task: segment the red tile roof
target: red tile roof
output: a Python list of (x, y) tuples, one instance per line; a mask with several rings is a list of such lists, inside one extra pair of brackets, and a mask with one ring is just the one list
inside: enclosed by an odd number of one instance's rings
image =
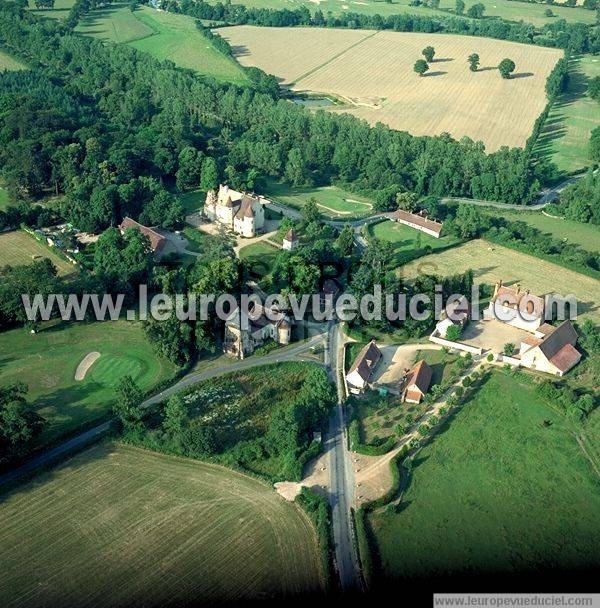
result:
[(136, 229), (149, 238), (151, 248), (154, 253), (160, 253), (166, 244), (167, 240), (165, 237), (156, 232), (151, 228), (147, 227), (126, 216), (120, 225), (121, 232), (130, 229)]
[(406, 386), (408, 387), (415, 385), (418, 390), (422, 395), (426, 394), (430, 386), (433, 373), (432, 368), (423, 360), (419, 360), (409, 373), (409, 377)]
[(581, 354), (575, 347), (570, 344), (565, 344), (550, 360), (550, 362), (563, 373), (567, 371), (577, 364), (581, 358)]
[(439, 235), (442, 229), (442, 223), (434, 220), (431, 220), (422, 215), (409, 212), (402, 210), (398, 210), (391, 214), (391, 219), (395, 221), (408, 222), (432, 231)]

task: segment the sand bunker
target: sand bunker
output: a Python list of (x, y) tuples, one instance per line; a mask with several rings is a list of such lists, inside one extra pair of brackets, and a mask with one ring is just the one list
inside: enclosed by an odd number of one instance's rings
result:
[(99, 352), (94, 351), (87, 354), (82, 360), (79, 364), (76, 370), (74, 379), (77, 381), (82, 381), (85, 377), (88, 371), (95, 362), (100, 356)]

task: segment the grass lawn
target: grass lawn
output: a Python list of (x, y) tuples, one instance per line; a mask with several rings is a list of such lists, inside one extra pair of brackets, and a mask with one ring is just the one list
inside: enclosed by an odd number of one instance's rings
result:
[(207, 193), (201, 192), (198, 190), (192, 190), (177, 195), (182, 205), (186, 215), (201, 211), (204, 205), (204, 200)]
[(369, 225), (367, 229), (370, 235), (378, 239), (393, 243), (395, 258), (395, 264), (400, 265), (418, 257), (453, 247), (460, 243), (459, 238), (452, 236), (443, 236), (438, 239), (403, 224), (391, 221), (383, 221), (373, 225)]
[(0, 268), (6, 265), (16, 266), (19, 265), (28, 265), (38, 260), (45, 258), (49, 258), (56, 267), (59, 275), (70, 275), (76, 273), (76, 267), (67, 261), (60, 257), (48, 247), (35, 239), (33, 236), (23, 231), (13, 231), (0, 234)]
[(308, 517), (294, 504), (282, 500), (268, 485), (232, 470), (202, 462), (163, 455), (118, 444), (104, 443), (80, 454), (3, 498), (0, 508), (2, 523), (0, 542), (4, 555), (0, 581), (0, 604), (17, 608), (40, 606), (68, 606), (181, 605), (212, 604), (323, 591), (324, 585), (315, 530)]
[(146, 6), (139, 6), (133, 13), (127, 3), (120, 2), (90, 12), (82, 20), (76, 29), (79, 33), (118, 43), (126, 43), (139, 50), (150, 54), (160, 60), (171, 60), (179, 67), (192, 69), (200, 74), (212, 77), (216, 79), (242, 85), (248, 83), (248, 79), (242, 69), (236, 61), (220, 52), (197, 30), (194, 19), (188, 16), (159, 11)]
[(587, 87), (590, 79), (600, 75), (600, 56), (584, 55), (572, 59), (570, 68), (568, 88), (557, 100), (553, 106), (535, 148), (536, 154), (541, 157), (548, 157), (564, 172), (570, 172), (592, 165), (589, 156), (589, 140), (592, 129), (600, 125), (600, 105), (587, 95)]
[(474, 271), (474, 281), (492, 285), (501, 278), (505, 284), (520, 283), (523, 289), (529, 289), (538, 296), (556, 292), (563, 295), (575, 294), (579, 302), (578, 310), (580, 317), (588, 317), (596, 322), (600, 322), (600, 282), (594, 278), (575, 272), (526, 254), (498, 245), (477, 239), (436, 254), (431, 254), (402, 266), (399, 270), (404, 278), (411, 279), (423, 273), (444, 276), (465, 272), (470, 269)]
[(9, 206), (11, 203), (8, 193), (4, 188), (0, 187), (0, 210), (2, 210)]
[(482, 573), (520, 573), (545, 567), (568, 570), (600, 564), (600, 524), (596, 515), (600, 509), (597, 475), (573, 436), (571, 424), (540, 400), (529, 382), (502, 372), (494, 372), (470, 401), (464, 405), (433, 440), (416, 456), (410, 481), (397, 511), (380, 511), (370, 516), (384, 576), (388, 579)]
[[(425, 16), (449, 16), (447, 12), (427, 8), (420, 6), (410, 6), (410, 0), (394, 0), (389, 3), (378, 0), (353, 1), (341, 0), (321, 0), (317, 3), (310, 0), (245, 0), (244, 4), (249, 7), (285, 9), (293, 9), (305, 5), (313, 14), (318, 8), (325, 16), (330, 11), (335, 14), (339, 14), (349, 11), (370, 15), (379, 14), (383, 16), (398, 14), (413, 14)], [(544, 12), (548, 7), (543, 4), (532, 4), (507, 0), (483, 1), (486, 8), (485, 14), (489, 16), (497, 16), (507, 19), (517, 21), (521, 20), (538, 25), (554, 21), (558, 18), (573, 22), (595, 23), (595, 12), (559, 6), (555, 4), (551, 8), (556, 17), (545, 17)], [(455, 4), (454, 0), (441, 0), (440, 8), (454, 8)], [(477, 0), (466, 0), (465, 12), (471, 5), (475, 4)], [(218, 0), (208, 0), (211, 4), (215, 4)]]
[(133, 42), (129, 45), (148, 53), (161, 60), (167, 59), (172, 61), (179, 67), (191, 69), (201, 74), (223, 81), (232, 82), (239, 85), (248, 84), (249, 80), (237, 62), (232, 58), (225, 55), (218, 50), (197, 30), (194, 19), (188, 16), (156, 11), (148, 7), (140, 7), (134, 14), (138, 20), (155, 33), (152, 37)]
[(251, 274), (262, 279), (271, 272), (276, 256), (282, 251), (265, 241), (260, 241), (246, 246), (240, 249), (239, 254), (240, 259), (247, 262)]
[(105, 7), (91, 11), (82, 18), (75, 29), (78, 33), (117, 43), (125, 43), (150, 36), (155, 32), (150, 27), (137, 18), (136, 12), (131, 11), (128, 4), (124, 2), (116, 2)]
[[(15, 381), (24, 381), (29, 387), (28, 398), (38, 412), (47, 419), (47, 425), (35, 444), (40, 446), (106, 415), (110, 410), (115, 397), (115, 385), (121, 377), (129, 373), (144, 391), (175, 373), (176, 366), (154, 354), (142, 331), (140, 324), (126, 321), (85, 323), (52, 321), (43, 325), (40, 333), (33, 335), (21, 328), (0, 333), (0, 386)], [(74, 377), (77, 366), (86, 355), (95, 350), (102, 356), (91, 366), (83, 381), (75, 381)]]
[(316, 198), (320, 211), (324, 217), (341, 220), (367, 216), (373, 213), (371, 200), (352, 193), (335, 186), (318, 187), (308, 188), (295, 187), (270, 181), (264, 196), (300, 210), (310, 198)]
[(500, 215), (510, 221), (522, 221), (539, 230), (544, 233), (549, 234), (553, 237), (580, 246), (584, 249), (590, 251), (596, 251), (600, 250), (600, 227), (592, 224), (586, 224), (570, 220), (549, 217), (540, 212), (518, 212), (504, 211), (497, 209), (486, 211), (491, 215), (497, 216)]
[[(4, 51), (0, 50), (0, 71), (8, 70), (9, 71), (22, 70), (27, 69), (27, 65), (21, 61), (13, 57)], [(2, 208), (2, 202), (0, 199), (0, 208)]]

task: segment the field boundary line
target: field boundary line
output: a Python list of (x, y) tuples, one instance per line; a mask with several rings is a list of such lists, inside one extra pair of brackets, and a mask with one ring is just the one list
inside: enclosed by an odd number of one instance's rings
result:
[(297, 84), (302, 80), (311, 75), (315, 73), (335, 60), (347, 52), (380, 33), (380, 29), (362, 38), (328, 59), (323, 63), (313, 68), (312, 69), (296, 78), (288, 84), (289, 87), (293, 86)]

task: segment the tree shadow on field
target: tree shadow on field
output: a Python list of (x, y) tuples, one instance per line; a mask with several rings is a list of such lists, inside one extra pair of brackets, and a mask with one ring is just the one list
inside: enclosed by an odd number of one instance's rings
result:
[(423, 75), (426, 77), (433, 77), (443, 75), (448, 73), (445, 71), (433, 71), (425, 74)]
[(444, 57), (440, 58), (434, 58), (432, 62), (430, 63), (438, 63), (449, 62), (454, 61), (454, 58)]
[(241, 57), (250, 55), (250, 51), (246, 45), (232, 45), (231, 48), (232, 52), (235, 57)]
[(485, 67), (478, 67), (477, 72), (481, 72), (497, 70), (499, 68), (496, 66), (487, 66)]
[(518, 79), (530, 77), (535, 75), (531, 72), (524, 72), (520, 73), (516, 73), (511, 75), (510, 79)]

